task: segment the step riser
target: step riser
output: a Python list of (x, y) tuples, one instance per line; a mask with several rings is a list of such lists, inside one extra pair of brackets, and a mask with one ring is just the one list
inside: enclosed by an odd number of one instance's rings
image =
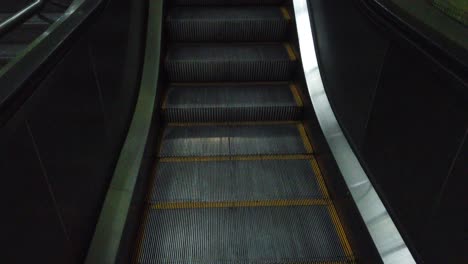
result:
[(302, 109), (299, 107), (286, 106), (284, 107), (263, 107), (237, 108), (239, 109), (231, 108), (224, 109), (216, 108), (194, 109), (175, 109), (173, 108), (164, 110), (164, 117), (167, 122), (225, 122), (234, 121), (238, 122), (243, 121), (274, 121), (295, 120), (299, 120), (302, 116)]
[(202, 21), (179, 21), (169, 21), (167, 26), (170, 39), (176, 41), (279, 41), (284, 40), (287, 36), (289, 26), (287, 21)]
[(237, 62), (233, 61), (205, 62), (180, 62), (166, 61), (166, 68), (169, 79), (175, 82), (188, 82), (233, 81), (287, 81), (291, 79), (297, 66), (295, 61), (253, 61)]

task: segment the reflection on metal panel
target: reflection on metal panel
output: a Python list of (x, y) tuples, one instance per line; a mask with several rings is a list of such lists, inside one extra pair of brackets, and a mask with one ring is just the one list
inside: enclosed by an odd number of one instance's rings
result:
[(319, 123), (336, 161), (362, 217), (384, 263), (416, 263), (396, 227), (350, 146), (342, 131), (332, 110), (327, 96), (325, 92), (319, 69), (318, 64), (308, 9), (307, 0), (293, 0), (303, 67), (309, 92)]

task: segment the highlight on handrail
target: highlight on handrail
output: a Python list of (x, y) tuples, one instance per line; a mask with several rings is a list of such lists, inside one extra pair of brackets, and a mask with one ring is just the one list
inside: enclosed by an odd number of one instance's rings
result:
[(45, 2), (45, 0), (37, 0), (35, 1), (6, 20), (0, 23), (0, 37), (21, 24), (23, 22), (35, 14), (41, 7)]

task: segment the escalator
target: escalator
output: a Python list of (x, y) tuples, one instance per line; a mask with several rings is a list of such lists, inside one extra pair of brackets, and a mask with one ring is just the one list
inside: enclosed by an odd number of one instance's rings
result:
[(292, 22), (289, 7), (279, 0), (233, 1), (180, 0), (171, 2), (166, 13), (165, 24), (169, 47), (164, 58), (164, 68), (168, 81), (164, 98), (159, 112), (163, 115), (164, 124), (154, 172), (150, 180), (134, 258), (135, 263), (353, 263), (356, 259), (334, 205), (315, 157), (309, 134), (303, 123), (303, 96), (294, 80), (300, 68), (298, 52), (291, 43)]

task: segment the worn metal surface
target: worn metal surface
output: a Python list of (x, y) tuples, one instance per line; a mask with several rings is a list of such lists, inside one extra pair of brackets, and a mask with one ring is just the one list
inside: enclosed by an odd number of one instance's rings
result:
[(249, 207), (227, 208), (191, 209), (163, 210), (151, 210), (148, 215), (138, 263), (237, 263), (305, 263), (324, 261), (347, 261), (346, 256), (340, 244), (339, 237), (329, 216), (327, 206), (294, 206), (290, 207)]
[(332, 109), (325, 91), (320, 73), (307, 3), (307, 0), (293, 0), (303, 67), (310, 96), (321, 128), (337, 163), (361, 215), (376, 246), (382, 259), (386, 263), (415, 263), (414, 259), (382, 202), (369, 179), (351, 148), (339, 125)]
[(196, 122), (205, 121), (209, 122), (229, 120), (234, 121), (280, 120), (296, 120), (301, 117), (302, 107), (300, 100), (295, 98), (291, 89), (290, 84), (286, 83), (249, 83), (187, 84), (173, 84), (169, 86), (163, 109), (165, 118), (169, 122)]
[(206, 202), (227, 201), (249, 201), (324, 198), (321, 194), (315, 173), (312, 168), (310, 160), (305, 159), (299, 160), (239, 160), (205, 161), (160, 162), (157, 166), (151, 201), (155, 202), (202, 201)]
[(300, 132), (296, 124), (240, 125), (222, 125), (175, 126), (169, 126), (165, 129), (160, 154), (161, 157), (181, 156), (209, 156), (232, 155), (262, 155), (285, 154), (303, 154), (308, 152), (301, 137)]

